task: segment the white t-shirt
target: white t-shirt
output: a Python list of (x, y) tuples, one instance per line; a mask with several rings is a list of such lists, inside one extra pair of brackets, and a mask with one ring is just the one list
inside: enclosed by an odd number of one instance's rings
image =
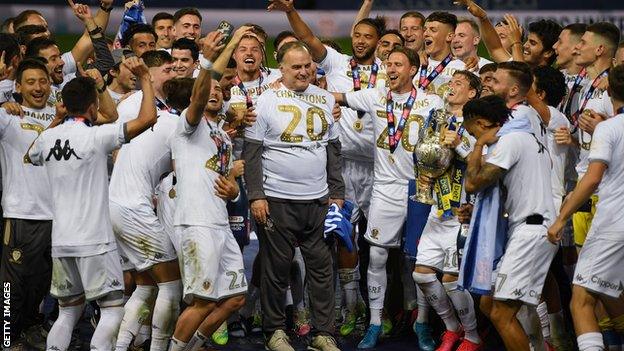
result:
[(15, 80), (5, 79), (0, 81), (0, 104), (4, 103), (8, 101), (14, 101), (13, 94), (13, 93), (15, 89)]
[(37, 165), (45, 165), (52, 193), (54, 214), (52, 234), (52, 257), (84, 257), (99, 254), (116, 249), (109, 212), (107, 155), (125, 142), (124, 125), (114, 124), (90, 127), (84, 123), (76, 120), (66, 120), (63, 124), (43, 132), (35, 142), (29, 152), (30, 160)]
[[(463, 61), (456, 59), (452, 59), (449, 63), (439, 75), (431, 82), (427, 88), (427, 93), (435, 94), (444, 99), (449, 89), (449, 84), (453, 75), (456, 71), (465, 69), (465, 65)], [(441, 62), (429, 58), (426, 75), (427, 78), (431, 73)], [(418, 72), (413, 79), (414, 86), (418, 87), (420, 78), (420, 67)]]
[(153, 127), (145, 131), (123, 147), (118, 153), (110, 182), (109, 191), (110, 201), (119, 205), (133, 208), (141, 206), (147, 206), (153, 209), (152, 195), (161, 178), (172, 171), (171, 159), (170, 140), (174, 136), (180, 116), (164, 111), (160, 111), (157, 122)]
[[(567, 73), (567, 70), (561, 70), (564, 76), (567, 88), (566, 95), (563, 100), (559, 107), (565, 114), (564, 105), (568, 99), (572, 99), (570, 101), (570, 115), (577, 111), (579, 107), (580, 91), (576, 93), (571, 97), (569, 96), (578, 75), (572, 75)], [(587, 76), (581, 80), (579, 88), (582, 90), (591, 83)]]
[[(346, 107), (341, 107), (342, 112), (341, 117), (338, 123), (338, 131), (342, 146), (342, 153), (345, 158), (370, 162), (373, 162), (374, 152), (374, 135), (372, 127), (372, 121), (375, 116), (365, 113), (360, 121), (362, 127), (362, 131), (358, 131), (353, 127), (358, 119), (357, 111)], [(327, 51), (327, 55), (319, 65), (326, 73), (327, 87), (329, 91), (343, 93), (351, 92), (354, 90), (352, 70), (350, 64), (352, 56), (341, 54), (332, 48), (326, 47)], [(372, 65), (359, 65), (359, 72), (362, 90), (367, 89), (372, 71)], [(378, 65), (378, 70), (375, 87), (385, 87), (388, 80), (385, 67), (377, 57), (375, 63)]]
[(506, 190), (505, 209), (508, 214), (509, 229), (525, 221), (527, 217), (537, 213), (545, 218), (544, 224), (549, 225), (554, 219), (554, 208), (550, 173), (551, 169), (551, 161), (546, 147), (540, 144), (535, 136), (522, 132), (512, 132), (501, 137), (498, 142), (490, 147), (490, 151), (486, 158), (486, 162), (508, 170), (502, 180)]
[(62, 53), (61, 57), (64, 62), (65, 63), (62, 71), (63, 75), (75, 74), (77, 70), (76, 62), (71, 52)]
[[(390, 152), (386, 108), (387, 88), (382, 87), (373, 89), (362, 90), (357, 92), (350, 92), (346, 94), (346, 101), (349, 106), (357, 110), (366, 111), (375, 115), (373, 126), (375, 141), (374, 181), (384, 183), (400, 182), (407, 184), (408, 180), (415, 178), (413, 155), (414, 148), (418, 140), (418, 131), (425, 122), (431, 110), (443, 108), (443, 100), (436, 95), (427, 94), (419, 90), (402, 134), (401, 140), (392, 154), (392, 159)], [(392, 93), (393, 101), (393, 108), (396, 127), (401, 118), (404, 105), (410, 96), (410, 92), (401, 94)]]
[(52, 106), (54, 106), (57, 102), (61, 102), (62, 100), (62, 95), (61, 95), (63, 87), (70, 81), (76, 77), (75, 73), (70, 73), (72, 74), (65, 75), (63, 79), (63, 82), (59, 84), (52, 83), (51, 86), (51, 92), (48, 99), (48, 103)]
[(114, 91), (108, 88), (107, 89), (107, 90), (113, 101), (114, 101), (115, 105), (118, 105), (121, 99), (125, 94), (121, 94)]
[[(551, 106), (548, 106), (551, 115), (547, 130), (547, 146), (551, 158), (552, 164), (551, 180), (552, 186), (553, 197), (555, 204), (560, 204), (566, 193), (565, 188), (565, 169), (569, 152), (569, 146), (557, 144), (555, 141), (554, 134), (559, 128), (570, 128), (570, 123), (563, 113)], [(558, 213), (559, 209), (555, 207), (556, 213)]]
[(479, 57), (478, 65), (478, 69), (480, 69), (487, 64), (491, 63), (493, 62), (489, 60), (482, 57)]
[(256, 123), (245, 130), (245, 138), (263, 143), (262, 165), (264, 180), (264, 191), (267, 196), (285, 199), (308, 200), (318, 199), (328, 194), (327, 171), (327, 146), (329, 141), (338, 138), (332, 112), (335, 100), (330, 93), (314, 85), (309, 85), (304, 92), (298, 93), (290, 90), (282, 85), (278, 90), (269, 89), (258, 98)]
[(39, 220), (52, 220), (53, 215), (52, 208), (52, 196), (50, 190), (50, 184), (47, 177), (45, 167), (36, 167), (31, 164), (24, 162), (24, 158), (34, 140), (48, 127), (55, 117), (55, 110), (52, 106), (37, 110), (22, 106), (24, 113), (23, 117), (9, 115), (4, 109), (0, 109), (0, 157), (2, 168), (3, 189), (2, 196), (2, 206), (5, 218), (13, 218)]
[(620, 241), (624, 239), (623, 235), (624, 231), (624, 216), (622, 216), (620, 211), (622, 199), (624, 196), (624, 188), (622, 185), (622, 179), (624, 179), (624, 163), (621, 158), (624, 153), (624, 114), (620, 114), (612, 118), (599, 124), (594, 131), (589, 157), (589, 162), (604, 162), (608, 167), (603, 176), (598, 193), (600, 200), (597, 205), (595, 216), (592, 223), (591, 232), (593, 235)]
[(526, 118), (530, 121), (533, 132), (538, 139), (543, 145), (547, 146), (546, 127), (543, 123), (541, 118), (538, 113), (532, 106), (521, 104), (514, 106), (511, 112), (512, 118)]
[(172, 157), (175, 161), (176, 182), (176, 199), (174, 217), (174, 226), (185, 225), (204, 226), (218, 228), (229, 228), (228, 215), (226, 205), (226, 201), (216, 196), (214, 186), (220, 174), (221, 159), (219, 161), (217, 146), (211, 135), (221, 138), (228, 146), (227, 157), (227, 173), (232, 169), (232, 144), (226, 133), (215, 123), (202, 119), (196, 127), (188, 124), (185, 110), (179, 118), (174, 137), (171, 141), (171, 147)]
[[(138, 90), (131, 94), (117, 105), (118, 119), (115, 123), (124, 123), (129, 121), (138, 117), (143, 97), (143, 90)], [(161, 109), (156, 103), (157, 107), (156, 109), (158, 114), (162, 111), (166, 111), (165, 109)], [(157, 98), (156, 99), (160, 102), (162, 106), (165, 106), (164, 102)]]

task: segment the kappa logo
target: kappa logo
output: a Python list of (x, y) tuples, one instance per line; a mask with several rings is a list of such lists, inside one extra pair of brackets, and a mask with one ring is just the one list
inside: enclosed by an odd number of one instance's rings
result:
[(113, 287), (117, 287), (122, 285), (121, 284), (117, 279), (115, 279), (111, 282), (111, 286)]
[(584, 282), (585, 280), (585, 279), (582, 275), (578, 274), (575, 276), (575, 280), (579, 282)]
[(65, 140), (64, 146), (61, 148), (61, 140), (57, 139), (53, 148), (51, 148), (49, 153), (45, 161), (49, 161), (52, 156), (58, 161), (64, 160), (67, 161), (71, 158), (72, 155), (76, 157), (79, 161), (81, 158), (75, 153), (74, 149), (70, 147), (69, 140)]
[(521, 298), (525, 296), (525, 292), (522, 292), (521, 289), (514, 289), (512, 293), (512, 295), (516, 296), (517, 297)]

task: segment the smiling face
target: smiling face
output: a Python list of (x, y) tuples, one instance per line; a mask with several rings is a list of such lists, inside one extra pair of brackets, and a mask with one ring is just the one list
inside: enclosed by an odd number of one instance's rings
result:
[(220, 112), (222, 108), (223, 104), (223, 91), (218, 81), (213, 79), (212, 81), (210, 93), (208, 102), (205, 108), (206, 111), (212, 114), (215, 114)]
[(61, 57), (60, 49), (55, 45), (53, 45), (39, 51), (39, 56), (45, 58), (47, 61), (47, 65), (50, 75), (51, 80), (55, 84), (62, 84), (64, 76), (62, 71), (65, 63)]
[(401, 93), (411, 90), (412, 86), (412, 77), (417, 73), (417, 67), (411, 65), (408, 58), (404, 53), (399, 52), (395, 52), (390, 54), (386, 62), (386, 72), (388, 76), (390, 89), (394, 92)]
[(476, 96), (476, 90), (471, 88), (469, 80), (462, 74), (454, 74), (449, 84), (449, 92), (447, 97), (447, 101), (452, 105), (462, 106), (471, 99)]
[(494, 94), (504, 99), (506, 103), (507, 103), (518, 97), (520, 92), (520, 88), (518, 84), (509, 73), (506, 69), (502, 69), (498, 68), (494, 73), (492, 78), (492, 82), (490, 86)]
[(136, 89), (137, 77), (124, 65), (120, 64), (117, 69), (112, 69), (112, 73), (116, 80), (118, 84), (125, 93), (129, 92), (132, 90)]
[(33, 68), (31, 69), (26, 69), (23, 73), (20, 81), (16, 83), (16, 92), (22, 95), (23, 100), (22, 104), (27, 107), (35, 109), (41, 109), (45, 107), (51, 90), (50, 81), (48, 74), (40, 69)]
[(425, 53), (431, 57), (435, 57), (448, 50), (454, 35), (454, 32), (451, 26), (437, 21), (427, 21), (425, 25), (424, 37)]
[(528, 37), (523, 47), (523, 57), (525, 62), (532, 66), (544, 65), (547, 64), (549, 58), (552, 56), (553, 52), (549, 50), (545, 51), (542, 40), (534, 33), (529, 33)]
[(282, 73), (283, 83), (289, 89), (296, 91), (305, 91), (310, 83), (311, 81), (311, 76), (312, 58), (308, 51), (302, 48), (293, 48), (286, 52), (280, 64), (280, 69)]
[(423, 21), (419, 18), (413, 17), (404, 17), (400, 22), (399, 30), (401, 35), (405, 38), (405, 47), (412, 50), (418, 51), (422, 49), (423, 43), (424, 30), (423, 25), (424, 25)]
[(149, 71), (152, 78), (152, 82), (153, 86), (156, 91), (162, 91), (162, 87), (167, 80), (175, 78), (177, 76), (173, 70), (173, 63), (166, 63), (158, 67), (150, 67)]
[(375, 29), (371, 26), (365, 23), (361, 23), (355, 27), (352, 38), (352, 48), (355, 58), (359, 60), (363, 60), (370, 59), (374, 55), (377, 44), (379, 38)]
[(138, 58), (147, 51), (151, 51), (156, 50), (156, 39), (153, 34), (149, 33), (135, 33), (132, 37), (129, 43), (130, 48)]
[(479, 33), (475, 32), (470, 23), (466, 22), (460, 22), (457, 26), (455, 32), (451, 45), (453, 55), (460, 59), (464, 59), (468, 57), (475, 56), (477, 55), (477, 47), (480, 40)]
[(571, 31), (565, 28), (560, 34), (557, 41), (553, 46), (553, 48), (557, 56), (556, 63), (560, 68), (565, 68), (574, 62), (574, 48), (579, 41), (580, 41), (580, 37), (573, 35)]
[(190, 14), (186, 14), (179, 19), (174, 25), (173, 33), (176, 39), (183, 38), (187, 38), (195, 41), (199, 41), (201, 34), (201, 20), (196, 15)]
[(481, 97), (489, 96), (494, 94), (492, 87), (492, 85), (494, 73), (493, 71), (484, 72), (484, 73), (479, 75), (482, 83), (482, 86)]
[(197, 62), (194, 61), (192, 55), (191, 50), (185, 49), (173, 49), (171, 53), (173, 60), (173, 69), (177, 77), (182, 78), (192, 78), (194, 71), (197, 66)]
[(167, 49), (171, 48), (173, 41), (174, 37), (173, 32), (174, 23), (172, 19), (162, 19), (154, 22), (154, 29), (158, 37), (156, 43), (156, 47), (160, 49)]
[(401, 39), (397, 35), (392, 33), (389, 33), (383, 36), (382, 36), (377, 45), (376, 55), (380, 60), (385, 61), (388, 57), (389, 54), (395, 47), (403, 45)]
[(236, 62), (238, 68), (244, 72), (253, 74), (259, 71), (263, 56), (263, 53), (260, 42), (254, 37), (245, 37), (240, 42), (234, 53), (233, 57)]

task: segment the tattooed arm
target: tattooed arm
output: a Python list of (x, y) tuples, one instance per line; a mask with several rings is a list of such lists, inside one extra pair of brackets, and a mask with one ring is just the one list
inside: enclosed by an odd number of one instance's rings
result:
[(488, 187), (504, 176), (507, 170), (498, 166), (483, 161), (482, 157), (484, 145), (493, 145), (499, 138), (495, 135), (499, 128), (494, 128), (482, 136), (481, 136), (475, 145), (473, 150), (468, 157), (468, 162), (465, 181), (465, 188), (468, 193), (476, 193)]

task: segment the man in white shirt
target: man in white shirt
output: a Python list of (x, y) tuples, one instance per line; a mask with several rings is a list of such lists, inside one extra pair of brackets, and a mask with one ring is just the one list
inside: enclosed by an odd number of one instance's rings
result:
[(195, 76), (195, 73), (198, 67), (199, 53), (199, 48), (196, 42), (186, 38), (179, 38), (173, 42), (171, 49), (171, 55), (173, 59), (173, 69), (178, 78), (190, 78)]
[(452, 48), (452, 52), (455, 57), (456, 58), (465, 62), (470, 58), (478, 59), (478, 63), (475, 68), (476, 72), (486, 64), (491, 63), (491, 61), (478, 56), (478, 46), (481, 41), (481, 37), (478, 25), (472, 19), (463, 18), (458, 20), (453, 39), (451, 43)]
[(311, 347), (325, 351), (339, 350), (332, 335), (334, 331), (334, 299), (331, 248), (324, 240), (323, 228), (329, 202), (342, 206), (344, 197), (344, 184), (341, 173), (340, 143), (332, 113), (335, 99), (330, 93), (310, 84), (312, 59), (308, 48), (300, 42), (292, 42), (283, 45), (277, 55), (283, 77), (282, 87), (265, 91), (259, 98), (257, 107), (258, 119), (245, 133), (245, 145), (244, 149), (245, 173), (252, 213), (257, 221), (262, 251), (260, 255), (262, 271), (261, 300), (263, 314), (263, 330), (267, 337), (267, 350), (294, 351), (285, 333), (285, 321), (284, 306), (289, 274), (297, 241), (306, 263), (306, 278), (310, 295), (310, 309), (312, 313), (312, 325), (316, 333), (312, 340)]
[(16, 36), (12, 35), (13, 34), (0, 33), (0, 48), (1, 52), (4, 52), (4, 62), (1, 64), (5, 65), (4, 75), (0, 81), (0, 104), (9, 101), (14, 101), (13, 95), (15, 84), (15, 76), (17, 67), (22, 59), (22, 55), (19, 43)]
[(164, 12), (158, 12), (152, 19), (151, 24), (155, 31), (157, 35), (156, 49), (161, 50), (169, 50), (174, 40), (173, 32), (174, 22), (174, 17), (170, 13)]
[(408, 181), (415, 178), (412, 153), (418, 140), (418, 131), (432, 109), (439, 109), (443, 107), (443, 101), (437, 96), (415, 88), (411, 81), (418, 71), (419, 61), (415, 55), (402, 48), (397, 48), (390, 54), (386, 64), (390, 88), (381, 87), (342, 94), (334, 93), (339, 103), (364, 112), (376, 117), (371, 121), (376, 142), (374, 168), (374, 182), (367, 229), (364, 237), (370, 244), (370, 259), (368, 267), (368, 293), (371, 318), (367, 332), (357, 348), (374, 348), (381, 333), (381, 315), (387, 283), (386, 266), (389, 248), (401, 247), (402, 230), (407, 214)]
[(624, 150), (622, 138), (624, 131), (624, 65), (611, 69), (609, 76), (609, 91), (616, 116), (599, 124), (594, 131), (589, 157), (589, 164), (586, 172), (562, 207), (561, 212), (548, 231), (549, 240), (555, 243), (561, 240), (561, 232), (568, 218), (598, 190), (600, 198), (589, 234), (580, 253), (575, 272), (571, 309), (580, 350), (604, 350), (605, 347), (595, 314), (595, 308), (598, 301), (602, 302), (612, 319), (622, 320), (622, 310), (621, 297), (624, 281), (624, 256), (624, 240), (622, 234), (624, 230), (624, 223), (621, 216), (617, 213), (623, 194), (621, 180), (624, 175), (624, 164), (616, 159)]
[(156, 122), (156, 113), (151, 101), (153, 91), (149, 85), (149, 71), (142, 61), (135, 58), (127, 63), (144, 84), (145, 97), (138, 117), (126, 123), (92, 127), (97, 120), (98, 97), (94, 81), (88, 77), (80, 77), (68, 82), (62, 93), (67, 115), (60, 126), (42, 132), (25, 155), (28, 162), (45, 167), (51, 190), (54, 218), (52, 237), (53, 274), (50, 294), (59, 299), (59, 316), (48, 334), (47, 349), (64, 350), (69, 346), (73, 329), (81, 316), (85, 300), (89, 301), (96, 300), (100, 308), (100, 319), (91, 340), (91, 349), (111, 350), (123, 314), (123, 279), (119, 257), (107, 207), (108, 195), (107, 155), (114, 149), (138, 135)]
[(122, 35), (120, 42), (121, 46), (129, 49), (133, 51), (137, 57), (141, 57), (146, 52), (156, 50), (156, 44), (157, 36), (151, 25), (140, 23), (132, 24)]
[[(55, 117), (55, 108), (47, 106), (47, 100), (50, 93), (50, 79), (46, 66), (38, 60), (28, 59), (22, 61), (15, 72), (16, 82), (16, 91), (22, 95), (22, 105), (15, 103), (7, 103), (16, 107), (17, 111), (5, 104), (6, 109), (0, 109), (0, 149), (3, 186), (2, 199), (3, 216), (5, 220), (5, 239), (2, 243), (2, 260), (0, 266), (0, 280), (11, 284), (10, 320), (11, 329), (10, 337), (16, 344), (21, 332), (36, 325), (39, 304), (48, 291), (51, 275), (50, 243), (53, 217), (50, 184), (46, 175), (45, 168), (37, 167), (24, 163), (24, 155), (37, 136), (52, 123)], [(14, 116), (7, 112), (13, 111), (23, 116)]]
[(111, 68), (106, 77), (108, 86), (107, 87), (108, 92), (115, 104), (118, 105), (124, 96), (136, 89), (137, 78), (132, 73), (126, 66), (122, 64), (123, 60), (126, 58), (137, 56), (130, 50), (126, 49), (115, 49), (112, 53), (114, 62), (114, 66)]
[(399, 28), (400, 33), (405, 39), (405, 47), (419, 53), (423, 48), (423, 42), (425, 18), (424, 15), (416, 11), (410, 11), (403, 14), (400, 19)]
[(198, 9), (186, 7), (180, 9), (174, 13), (173, 18), (174, 23), (173, 30), (174, 39), (187, 38), (194, 41), (199, 44), (199, 41), (201, 37), (201, 33), (202, 17)]
[[(469, 158), (465, 182), (466, 191), (472, 193), (483, 191), (487, 188), (502, 181), (506, 194), (505, 198), (500, 200), (500, 205), (507, 214), (508, 225), (505, 251), (497, 266), (497, 276), (493, 295), (492, 308), (489, 316), (508, 350), (529, 350), (529, 339), (515, 316), (522, 305), (534, 306), (538, 304), (548, 269), (557, 248), (546, 239), (546, 230), (555, 217), (551, 188), (550, 175), (551, 161), (545, 146), (533, 134), (529, 121), (517, 117), (509, 119), (509, 110), (499, 96), (491, 96), (468, 102), (464, 108), (464, 124), (468, 132), (478, 139)], [(498, 133), (505, 123), (515, 123), (516, 127), (509, 128), (500, 138)], [(488, 152), (483, 163), (483, 147), (488, 145)], [(483, 298), (491, 301), (492, 297), (482, 296), (481, 305), (485, 304)]]
[(52, 104), (61, 101), (60, 97), (62, 88), (69, 80), (73, 79), (77, 74), (73, 73), (66, 75), (62, 72), (65, 64), (58, 46), (54, 40), (44, 37), (33, 39), (29, 44), (26, 50), (25, 57), (43, 57), (47, 62), (46, 64), (50, 73), (52, 93), (51, 91), (50, 102)]

